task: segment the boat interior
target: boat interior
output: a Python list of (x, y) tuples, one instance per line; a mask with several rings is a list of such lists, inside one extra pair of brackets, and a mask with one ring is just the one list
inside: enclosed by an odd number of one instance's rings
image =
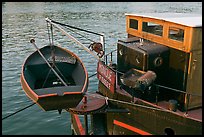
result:
[(31, 88), (33, 90), (39, 95), (49, 94), (54, 93), (58, 93), (56, 94), (61, 95), (65, 92), (72, 92), (81, 91), (82, 87), (83, 87), (86, 76), (82, 66), (80, 62), (72, 55), (64, 51), (60, 48), (55, 47), (54, 51), (55, 56), (55, 60), (53, 64), (51, 57), (51, 50), (50, 46), (47, 46), (41, 49), (41, 53), (46, 57), (52, 67), (65, 82), (68, 86), (65, 86), (42, 58), (39, 54), (40, 53), (36, 52), (29, 57), (24, 67), (24, 75), (26, 80), (28, 84)]

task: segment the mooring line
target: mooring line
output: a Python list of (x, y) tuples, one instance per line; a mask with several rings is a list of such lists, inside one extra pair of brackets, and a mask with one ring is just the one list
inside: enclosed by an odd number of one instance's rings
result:
[(1, 119), (3, 120), (8, 118), (26, 109), (34, 105), (36, 103), (33, 103), (29, 105), (11, 114)]
[(88, 77), (89, 78), (90, 78), (96, 75), (97, 73), (97, 72), (93, 74)]
[[(9, 115), (4, 117), (3, 119), (2, 117), (2, 120), (6, 119), (22, 111), (34, 105), (36, 103), (33, 103), (29, 105), (13, 113)], [(93, 74), (88, 77), (90, 78), (96, 75), (97, 73), (97, 72)]]

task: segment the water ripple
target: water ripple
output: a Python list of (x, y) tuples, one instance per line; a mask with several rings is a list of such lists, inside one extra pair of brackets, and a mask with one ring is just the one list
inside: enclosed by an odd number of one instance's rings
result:
[[(106, 53), (107, 53), (116, 48), (117, 40), (122, 39), (126, 37), (125, 18), (125, 13), (165, 12), (199, 13), (200, 15), (202, 12), (202, 6), (201, 2), (188, 3), (188, 2), (181, 3), (163, 2), (151, 2), (147, 3), (137, 2), (107, 2), (109, 3), (101, 2), (54, 2), (56, 3), (48, 2), (4, 2), (2, 5), (2, 117), (10, 114), (26, 106), (32, 102), (25, 94), (21, 87), (20, 80), (21, 67), (26, 57), (36, 50), (29, 42), (30, 38), (35, 38), (36, 43), (39, 48), (49, 44), (47, 26), (45, 19), (47, 17), (57, 21), (100, 33), (104, 33), (106, 37)], [(25, 134), (34, 135), (38, 134), (41, 135), (49, 135), (53, 134), (58, 135), (67, 135), (71, 134), (70, 125), (70, 117), (69, 113), (63, 111), (63, 112), (60, 116), (57, 111), (46, 112), (42, 110), (36, 105), (35, 105), (9, 118), (2, 121), (2, 134), (7, 135), (15, 134), (16, 135), (27, 135)], [(63, 35), (59, 31), (54, 28), (54, 43), (70, 50), (78, 55), (84, 63), (90, 76), (96, 72), (97, 63), (95, 59), (72, 41)], [(92, 77), (89, 84), (88, 91), (92, 92), (96, 91), (98, 82), (96, 77)], [(85, 34), (86, 36), (98, 42), (98, 37)], [(83, 118), (81, 115), (80, 118), (83, 122)], [(86, 40), (87, 43), (91, 41)]]

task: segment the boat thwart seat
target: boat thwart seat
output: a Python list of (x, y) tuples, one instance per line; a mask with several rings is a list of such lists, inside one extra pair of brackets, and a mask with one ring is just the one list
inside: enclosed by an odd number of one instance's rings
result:
[(44, 95), (57, 93), (59, 96), (64, 96), (62, 95), (66, 92), (76, 92), (76, 91), (80, 92), (82, 88), (82, 86), (80, 85), (76, 85), (78, 86), (72, 86), (64, 87), (66, 86), (58, 87), (54, 87), (46, 88), (38, 89), (34, 90), (36, 94), (40, 96), (40, 95)]

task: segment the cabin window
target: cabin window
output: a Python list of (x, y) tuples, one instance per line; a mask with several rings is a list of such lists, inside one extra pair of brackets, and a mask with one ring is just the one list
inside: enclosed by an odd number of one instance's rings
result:
[(138, 21), (134, 19), (130, 19), (129, 22), (129, 27), (134, 29), (138, 30)]
[(162, 25), (151, 22), (143, 22), (142, 25), (142, 31), (154, 34), (160, 36), (164, 35), (163, 34), (163, 26)]
[(167, 36), (171, 39), (183, 42), (184, 38), (184, 30), (179, 28), (174, 27), (170, 27), (169, 30), (169, 36)]

